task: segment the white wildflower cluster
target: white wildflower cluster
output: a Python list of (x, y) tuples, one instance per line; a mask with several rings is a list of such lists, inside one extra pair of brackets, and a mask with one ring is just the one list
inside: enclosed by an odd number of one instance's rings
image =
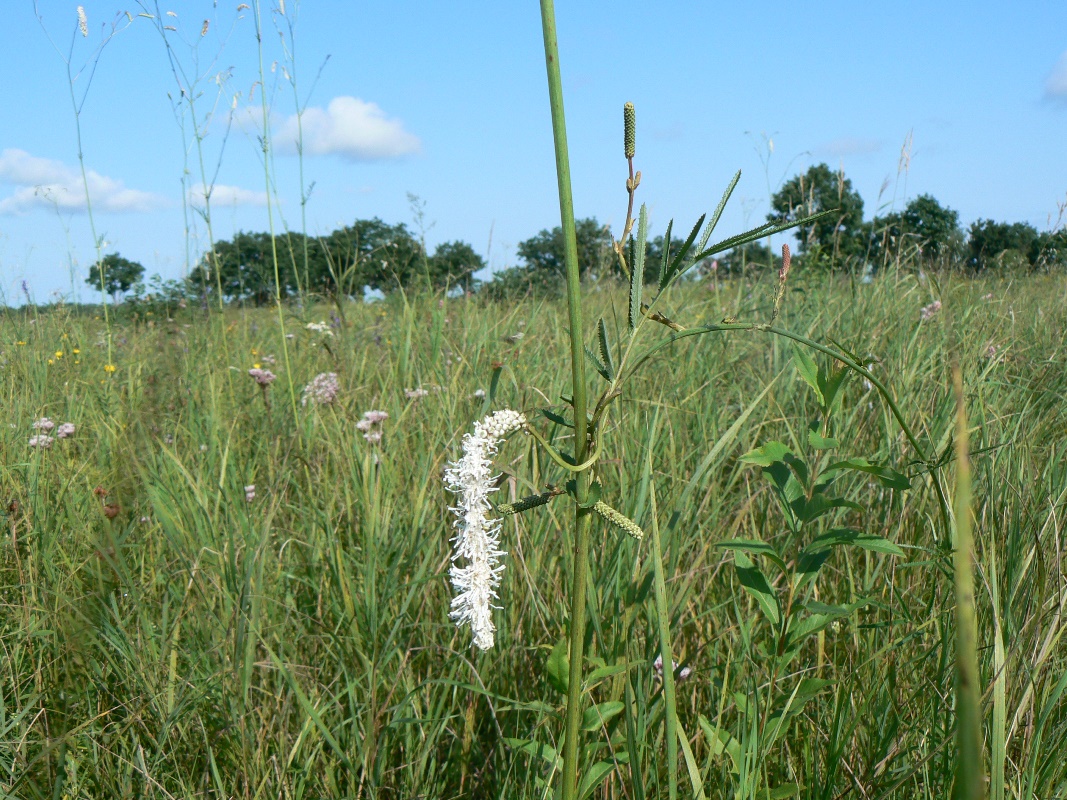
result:
[(307, 323), (306, 328), (307, 330), (327, 336), (331, 337), (335, 335), (328, 322), (323, 321), (321, 322), (313, 322)]
[(920, 318), (923, 320), (927, 320), (931, 318), (941, 310), (942, 304), (940, 300), (936, 300), (928, 305), (921, 308), (920, 311)]
[(263, 387), (267, 387), (276, 380), (276, 376), (272, 371), (259, 368), (253, 368), (248, 370), (249, 376), (253, 377), (257, 384)]
[(255, 499), (256, 495), (256, 488), (255, 484), (245, 485), (244, 488), (246, 502), (251, 503)]
[(425, 396), (429, 395), (429, 391), (421, 387), (413, 389), (405, 389), (405, 396), (411, 400), (418, 400)]
[(450, 509), (458, 519), (454, 524), (457, 532), (452, 540), (455, 546), (450, 576), (456, 595), (451, 604), (450, 616), (459, 626), (470, 625), (474, 645), (483, 650), (493, 648), (495, 629), (491, 614), (491, 601), (497, 597), (496, 591), (503, 568), (498, 559), (507, 553), (499, 549), (500, 521), (488, 517), (492, 507), (488, 498), (493, 490), (492, 458), (502, 441), (511, 432), (526, 426), (526, 418), (522, 413), (505, 409), (492, 414), (475, 424), (473, 433), (464, 435), (463, 455), (459, 461), (450, 463), (445, 471), (445, 486), (459, 497), (458, 505)]
[(302, 391), (302, 406), (307, 406), (309, 401), (314, 404), (325, 405), (331, 404), (336, 398), (340, 391), (337, 373), (332, 372), (318, 374)]
[[(677, 684), (683, 682), (689, 678), (692, 674), (692, 670), (689, 666), (683, 667), (680, 671), (678, 668), (678, 662), (672, 661)], [(657, 679), (662, 679), (663, 673), (663, 660), (662, 655), (658, 655), (653, 664)]]
[[(48, 450), (56, 439), (66, 439), (72, 437), (76, 431), (76, 427), (73, 423), (67, 422), (60, 424), (56, 430), (56, 423), (47, 417), (43, 417), (32, 423), (32, 429), (37, 433), (28, 439), (28, 447)], [(55, 429), (55, 436), (51, 435)]]
[(357, 429), (363, 432), (364, 439), (373, 444), (377, 444), (381, 441), (382, 435), (381, 425), (389, 416), (387, 412), (378, 410), (364, 412), (362, 419), (356, 423)]

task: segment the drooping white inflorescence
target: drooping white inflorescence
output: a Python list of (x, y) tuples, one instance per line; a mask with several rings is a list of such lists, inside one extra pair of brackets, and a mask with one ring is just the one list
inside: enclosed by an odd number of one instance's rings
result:
[(493, 490), (492, 457), (508, 433), (526, 426), (526, 417), (518, 412), (506, 409), (493, 413), (475, 424), (473, 433), (464, 435), (462, 459), (449, 464), (445, 471), (445, 486), (459, 497), (459, 504), (450, 510), (457, 516), (450, 576), (456, 595), (452, 602), (450, 616), (459, 626), (469, 625), (472, 631), (474, 645), (483, 650), (493, 648), (495, 627), (492, 620), (491, 601), (497, 597), (496, 592), (504, 566), (498, 562), (506, 553), (499, 548), (500, 521), (489, 516), (492, 507), (488, 498)]

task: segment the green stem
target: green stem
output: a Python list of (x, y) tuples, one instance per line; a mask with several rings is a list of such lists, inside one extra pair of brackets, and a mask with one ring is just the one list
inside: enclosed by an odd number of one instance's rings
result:
[[(575, 432), (575, 462), (580, 464), (586, 460), (588, 441), (586, 384), (580, 282), (562, 90), (553, 0), (540, 0), (541, 13), (559, 192), (562, 230), (564, 238), (567, 292), (571, 345), (572, 389)], [(582, 673), (586, 617), (586, 593), (590, 539), (591, 509), (581, 507), (587, 500), (590, 476), (588, 470), (576, 474), (575, 533), (571, 601), (569, 680), (565, 733), (562, 800), (575, 800), (577, 787), (578, 741), (581, 715)]]
[[(654, 592), (660, 640), (660, 656), (662, 660), (662, 666), (668, 764), (668, 784), (670, 800), (676, 800), (678, 789), (678, 725), (672, 650), (670, 640), (670, 624), (661, 541), (658, 522), (654, 483), (650, 481), (649, 485), (652, 520), (652, 536), (654, 571)], [(651, 476), (651, 450), (648, 452), (648, 469)]]

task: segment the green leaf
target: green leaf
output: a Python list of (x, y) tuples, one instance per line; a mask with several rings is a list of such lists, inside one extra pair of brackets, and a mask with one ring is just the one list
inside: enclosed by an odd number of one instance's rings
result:
[(739, 458), (742, 462), (749, 463), (764, 467), (768, 467), (777, 462), (783, 462), (787, 455), (792, 455), (791, 450), (783, 443), (776, 441), (771, 441), (758, 448), (743, 455)]
[(800, 794), (802, 787), (795, 783), (786, 783), (772, 789), (765, 789), (756, 793), (755, 797), (759, 800), (785, 800), (785, 798), (793, 797)]
[(707, 215), (701, 215), (691, 231), (685, 242), (669, 265), (669, 273), (668, 282), (673, 279), (676, 274), (680, 274), (680, 270), (683, 260), (690, 250), (704, 220)]
[(629, 664), (625, 662), (620, 664), (615, 664), (603, 666), (596, 669), (589, 673), (585, 680), (586, 685), (589, 689), (597, 682), (625, 671), (629, 668)]
[(705, 737), (709, 751), (716, 756), (726, 755), (731, 760), (731, 771), (735, 774), (740, 774), (742, 757), (741, 743), (725, 730), (721, 728), (715, 729), (703, 714), (699, 714), (698, 723)]
[(863, 506), (853, 501), (838, 497), (829, 498), (819, 493), (809, 499), (792, 504), (794, 512), (801, 521), (807, 523), (833, 510), (841, 508), (847, 508), (859, 511), (864, 511)]
[(585, 503), (578, 501), (577, 490), (577, 479), (571, 479), (565, 483), (564, 489), (572, 496), (577, 504), (582, 508), (592, 508), (601, 498), (603, 487), (599, 481), (595, 481), (589, 485), (587, 499)]
[(741, 234), (725, 239), (701, 252), (693, 258), (695, 264), (717, 253), (788, 230), (797, 226), (809, 224), (823, 218), (837, 213), (837, 209), (831, 209), (807, 217), (791, 221), (781, 222), (769, 222)]
[(756, 599), (761, 609), (771, 622), (776, 625), (780, 622), (781, 617), (778, 600), (775, 592), (762, 572), (742, 551), (734, 551), (734, 567), (743, 588)]
[(629, 305), (629, 328), (632, 333), (636, 328), (641, 318), (641, 312), (643, 276), (647, 235), (647, 208), (643, 203), (639, 213), (638, 236), (636, 247), (636, 252), (632, 266), (630, 278)]
[(766, 542), (755, 540), (734, 539), (717, 542), (715, 546), (722, 549), (752, 553), (765, 556), (769, 559), (785, 573), (787, 569), (786, 564), (773, 546)]
[(569, 665), (568, 640), (565, 636), (553, 648), (545, 666), (545, 671), (549, 682), (556, 690), (565, 695), (568, 691), (569, 681)]
[(562, 769), (562, 758), (554, 748), (546, 744), (530, 740), (511, 738), (505, 737), (504, 741), (508, 746), (526, 753), (530, 755), (544, 759), (549, 764), (558, 770)]
[(582, 731), (591, 731), (599, 729), (602, 725), (623, 711), (624, 707), (624, 703), (620, 701), (608, 701), (602, 703), (593, 705), (586, 709), (583, 715), (581, 726)]
[(809, 553), (815, 553), (836, 546), (856, 546), (865, 549), (890, 555), (903, 557), (904, 553), (897, 545), (885, 538), (862, 533), (853, 529), (837, 528), (828, 531), (818, 536), (802, 550), (800, 554)]
[(809, 444), (813, 449), (820, 450), (825, 450), (838, 447), (840, 443), (837, 439), (824, 437), (814, 431), (809, 430), (808, 435)]
[(808, 352), (793, 341), (792, 345), (793, 355), (793, 362), (802, 378), (816, 394), (820, 407), (824, 406), (824, 398), (819, 379), (819, 371), (816, 363)]
[(824, 408), (827, 414), (832, 414), (840, 405), (843, 395), (838, 393), (846, 378), (851, 374), (851, 369), (841, 368), (827, 374), (821, 370), (819, 376), (820, 387), (824, 398)]
[(541, 409), (542, 415), (552, 422), (567, 428), (574, 428), (573, 424), (560, 415), (547, 409)]
[(671, 241), (671, 235), (673, 224), (673, 218), (668, 223), (667, 229), (663, 241), (663, 250), (661, 260), (658, 271), (657, 282), (661, 289), (665, 287), (669, 281), (670, 277), (669, 268), (669, 261)]
[(598, 322), (598, 336), (601, 359), (610, 376), (608, 380), (614, 380), (617, 372), (612, 353), (612, 350), (605, 321), (602, 316)]
[(601, 761), (593, 764), (586, 769), (582, 777), (578, 790), (578, 796), (579, 800), (583, 800), (591, 794), (606, 778), (615, 768), (614, 763)]
[(911, 488), (909, 478), (901, 473), (889, 467), (872, 463), (862, 457), (856, 457), (831, 464), (826, 471), (846, 469), (867, 473), (875, 477), (883, 486), (900, 490), (906, 490)]
[(613, 380), (613, 376), (608, 368), (591, 348), (585, 345), (584, 350), (587, 357), (593, 365), (596, 370), (603, 378), (609, 382)]

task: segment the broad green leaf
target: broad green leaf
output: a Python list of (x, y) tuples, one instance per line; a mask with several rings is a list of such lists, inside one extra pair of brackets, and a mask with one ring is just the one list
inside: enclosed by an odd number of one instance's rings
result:
[(819, 535), (802, 550), (801, 554), (818, 552), (834, 546), (856, 546), (865, 549), (890, 555), (903, 557), (904, 553), (897, 545), (885, 538), (864, 533), (852, 529), (836, 528)]
[(568, 639), (563, 637), (553, 648), (545, 666), (545, 672), (550, 684), (558, 691), (563, 694), (567, 694), (569, 682), (569, 666)]
[(758, 448), (743, 455), (739, 458), (742, 462), (749, 463), (764, 467), (768, 467), (775, 462), (783, 461), (786, 455), (792, 455), (791, 450), (784, 444), (778, 441), (771, 441)]
[(625, 705), (620, 701), (609, 701), (598, 704), (592, 705), (584, 711), (581, 725), (581, 729), (585, 731), (591, 731), (599, 729), (606, 722), (623, 711)]
[(824, 409), (828, 415), (833, 413), (840, 405), (843, 395), (839, 394), (839, 390), (851, 372), (847, 367), (836, 370), (831, 370), (828, 375), (824, 370), (820, 370), (819, 377), (820, 388), (824, 399)]
[(734, 567), (743, 588), (756, 599), (761, 609), (771, 622), (776, 625), (780, 622), (781, 617), (777, 595), (760, 569), (741, 551), (734, 551)]
[(829, 498), (821, 494), (815, 494), (810, 499), (793, 504), (793, 509), (799, 519), (806, 523), (812, 521), (833, 510), (841, 508), (847, 508), (860, 511), (864, 510), (863, 506), (853, 501), (838, 497)]
[(614, 763), (601, 761), (593, 764), (586, 769), (583, 775), (578, 788), (578, 796), (579, 800), (583, 800), (591, 794), (599, 786), (615, 767)]
[(871, 463), (864, 457), (855, 457), (843, 461), (837, 462), (827, 467), (827, 471), (846, 469), (867, 473), (875, 477), (884, 486), (901, 490), (910, 489), (910, 479), (901, 473), (889, 467)]
[(816, 363), (809, 353), (794, 341), (792, 345), (793, 355), (793, 362), (802, 378), (816, 394), (820, 407), (824, 406), (823, 392), (819, 380), (819, 371)]
[(786, 564), (773, 546), (766, 542), (755, 540), (734, 539), (717, 542), (715, 546), (722, 549), (737, 551), (738, 550), (748, 553), (753, 553), (765, 556), (778, 566), (783, 572), (787, 571)]
[(819, 434), (815, 431), (809, 431), (808, 436), (809, 445), (814, 449), (819, 450), (825, 450), (838, 447), (840, 443), (837, 439), (824, 437)]
[(543, 759), (550, 765), (558, 770), (562, 769), (562, 758), (553, 747), (546, 744), (530, 740), (511, 738), (505, 737), (504, 741), (509, 747)]
[(615, 664), (603, 666), (596, 669), (589, 673), (585, 680), (586, 686), (591, 688), (593, 684), (605, 678), (613, 676), (628, 669), (629, 664), (625, 662), (620, 664)]

